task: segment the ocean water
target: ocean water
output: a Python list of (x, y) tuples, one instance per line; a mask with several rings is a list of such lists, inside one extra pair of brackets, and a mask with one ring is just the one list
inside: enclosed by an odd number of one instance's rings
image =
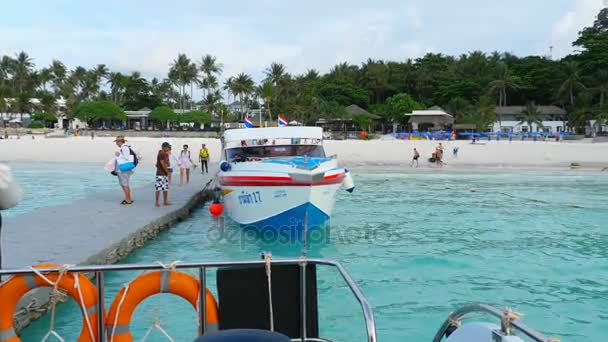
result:
[[(357, 187), (353, 194), (340, 192), (330, 228), (311, 242), (307, 253), (312, 257), (333, 259), (342, 262), (358, 283), (374, 309), (380, 341), (430, 341), (448, 313), (460, 306), (472, 302), (490, 303), (500, 308), (510, 307), (524, 314), (524, 321), (547, 335), (574, 342), (603, 341), (608, 325), (608, 173), (576, 171), (476, 170), (418, 170), (374, 167), (352, 169)], [(258, 258), (261, 251), (271, 251), (275, 257), (294, 257), (300, 254), (301, 244), (245, 233), (237, 226), (210, 216), (205, 207), (193, 212), (192, 217), (162, 234), (126, 259), (126, 263), (247, 259)], [(319, 299), (321, 335), (339, 341), (363, 341), (365, 329), (359, 306), (334, 271), (324, 268), (319, 271)], [(139, 341), (156, 318), (176, 341), (190, 341), (196, 336), (196, 320), (194, 311), (184, 300), (166, 295), (151, 297), (136, 310), (131, 329)], [(76, 305), (72, 301), (58, 309), (57, 330), (68, 340), (75, 340), (82, 323)], [(122, 285), (138, 274), (110, 274), (106, 279), (107, 300), (108, 306)], [(23, 341), (36, 341), (48, 331), (49, 316), (30, 326), (23, 335)], [(209, 272), (210, 290), (215, 291), (213, 272)], [(151, 340), (163, 341), (157, 331)]]

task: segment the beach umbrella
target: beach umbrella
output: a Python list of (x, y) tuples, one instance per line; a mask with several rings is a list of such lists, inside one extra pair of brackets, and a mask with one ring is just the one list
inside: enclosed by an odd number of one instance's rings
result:
[(458, 133), (458, 135), (467, 136), (471, 136), (474, 134), (471, 132), (465, 132), (467, 131)]

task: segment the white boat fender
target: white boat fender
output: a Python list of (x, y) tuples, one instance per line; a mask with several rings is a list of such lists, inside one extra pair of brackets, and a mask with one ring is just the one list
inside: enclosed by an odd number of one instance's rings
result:
[(348, 169), (345, 169), (345, 177), (342, 183), (343, 188), (350, 193), (352, 193), (355, 187), (354, 181), (352, 177), (352, 175)]
[(0, 210), (8, 209), (14, 206), (18, 203), (22, 196), (21, 190), (14, 179), (8, 166), (0, 163)]
[(220, 162), (220, 169), (224, 172), (230, 171), (231, 170), (231, 166), (230, 163), (224, 160)]

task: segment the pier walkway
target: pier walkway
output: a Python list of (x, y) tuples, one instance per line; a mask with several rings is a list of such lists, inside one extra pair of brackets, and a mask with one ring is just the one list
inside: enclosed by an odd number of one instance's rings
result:
[(145, 241), (156, 236), (158, 232), (179, 220), (188, 217), (190, 210), (204, 199), (203, 188), (217, 172), (217, 164), (210, 164), (210, 173), (203, 175), (198, 168), (192, 172), (190, 185), (179, 186), (179, 171), (174, 172), (169, 195), (172, 206), (156, 208), (154, 202), (155, 191), (152, 182), (148, 186), (133, 189), (134, 204), (125, 206), (121, 205), (122, 193), (117, 183), (115, 190), (92, 193), (87, 197), (69, 204), (39, 209), (33, 212), (3, 219), (2, 242), (3, 268), (20, 268), (40, 263), (77, 264), (97, 264), (114, 263), (127, 255), (133, 250), (143, 245)]

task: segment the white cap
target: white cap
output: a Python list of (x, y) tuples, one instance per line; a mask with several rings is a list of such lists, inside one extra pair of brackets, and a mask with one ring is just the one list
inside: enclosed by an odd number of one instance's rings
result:
[(14, 206), (18, 203), (21, 198), (22, 194), (20, 189), (16, 182), (12, 176), (10, 169), (7, 165), (0, 164), (0, 210), (8, 209)]

